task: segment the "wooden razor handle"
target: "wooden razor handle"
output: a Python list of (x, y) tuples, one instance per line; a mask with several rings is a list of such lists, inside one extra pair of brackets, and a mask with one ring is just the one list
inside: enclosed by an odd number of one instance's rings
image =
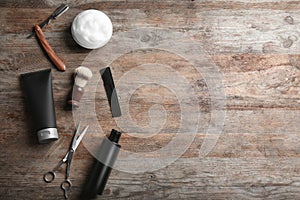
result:
[(47, 41), (39, 25), (35, 25), (34, 29), (37, 36), (42, 46), (51, 60), (59, 70), (64, 71), (66, 70), (66, 67), (62, 60), (58, 57)]

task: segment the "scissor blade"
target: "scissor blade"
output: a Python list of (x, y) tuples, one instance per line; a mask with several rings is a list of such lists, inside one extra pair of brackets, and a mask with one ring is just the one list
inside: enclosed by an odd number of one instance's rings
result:
[(80, 122), (77, 126), (75, 133), (73, 137), (72, 143), (70, 148), (74, 150), (75, 150), (74, 147), (75, 149), (77, 139), (78, 139), (80, 132)]
[(80, 135), (76, 141), (75, 145), (73, 149), (74, 149), (74, 152), (76, 150), (80, 143), (87, 131), (89, 127), (90, 126), (86, 126), (82, 132), (81, 131)]
[(64, 162), (66, 162), (69, 154), (69, 151), (68, 151), (65, 156), (62, 160)]

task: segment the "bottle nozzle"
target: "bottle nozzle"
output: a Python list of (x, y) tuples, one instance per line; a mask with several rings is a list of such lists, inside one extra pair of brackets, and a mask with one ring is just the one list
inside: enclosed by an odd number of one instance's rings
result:
[(108, 138), (109, 140), (113, 142), (118, 143), (119, 140), (121, 135), (121, 132), (120, 132), (116, 130), (112, 129), (112, 130)]

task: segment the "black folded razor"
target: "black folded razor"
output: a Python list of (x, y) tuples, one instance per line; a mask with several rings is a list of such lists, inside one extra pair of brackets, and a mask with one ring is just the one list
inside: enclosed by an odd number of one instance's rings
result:
[(106, 68), (100, 70), (100, 71), (104, 86), (108, 100), (112, 114), (112, 117), (120, 117), (121, 115), (121, 111), (118, 99), (118, 96), (115, 87), (113, 79), (110, 68), (108, 67)]

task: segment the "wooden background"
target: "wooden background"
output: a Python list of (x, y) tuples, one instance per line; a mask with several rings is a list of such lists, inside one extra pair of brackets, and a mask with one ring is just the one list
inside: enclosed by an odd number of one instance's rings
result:
[[(155, 171), (134, 174), (113, 170), (103, 196), (98, 199), (300, 199), (300, 93), (300, 1), (256, 0), (208, 1), (141, 1), (137, 0), (117, 1), (76, 0), (72, 1), (38, 0), (1, 0), (0, 5), (0, 72), (0, 109), (0, 143), (0, 199), (64, 199), (59, 185), (63, 178), (63, 170), (59, 171), (56, 180), (50, 184), (43, 183), (42, 175), (54, 166), (67, 150), (75, 126), (72, 113), (64, 110), (67, 95), (72, 88), (71, 79), (73, 70), (81, 64), (90, 51), (82, 48), (73, 41), (70, 31), (70, 26), (75, 16), (81, 11), (92, 8), (103, 11), (111, 18), (114, 28), (114, 34), (143, 27), (156, 27), (182, 32), (188, 37), (202, 44), (222, 74), (226, 100), (226, 116), (222, 134), (213, 150), (203, 158), (198, 157), (198, 151), (205, 136), (205, 127), (209, 122), (211, 104), (206, 84), (190, 70), (186, 72), (191, 78), (193, 86), (201, 92), (201, 100), (199, 104), (204, 117), (199, 120), (203, 127), (197, 134), (195, 139), (188, 149), (180, 158), (170, 165)], [(57, 142), (40, 146), (28, 127), (23, 95), (19, 81), (19, 74), (45, 68), (52, 68), (54, 95), (58, 127), (60, 138)], [(133, 152), (150, 152), (166, 145), (172, 138), (178, 124), (178, 103), (174, 96), (166, 100), (167, 91), (163, 88), (147, 87), (139, 89), (131, 99), (130, 103), (132, 119), (143, 126), (149, 124), (148, 110), (152, 105), (161, 104), (165, 106), (168, 114), (172, 114), (162, 132), (150, 138), (143, 140), (125, 132), (120, 142), (124, 149)], [(70, 5), (70, 10), (44, 29), (46, 37), (53, 48), (67, 65), (67, 72), (58, 72), (45, 55), (34, 37), (27, 39), (33, 25), (41, 22), (53, 12), (62, 2)], [(89, 171), (93, 158), (82, 143), (75, 154), (71, 171), (72, 188), (71, 199), (78, 199)], [(137, 52), (116, 61), (112, 69), (117, 81), (131, 64), (142, 64), (145, 57), (165, 60), (171, 66), (173, 58), (163, 53), (157, 58), (149, 52)], [(99, 122), (106, 134), (112, 127), (118, 128), (110, 117), (104, 90), (99, 86), (97, 90), (96, 107)], [(96, 73), (99, 67), (93, 69)], [(189, 65), (183, 62), (182, 66)], [(157, 92), (157, 96), (152, 95)]]

